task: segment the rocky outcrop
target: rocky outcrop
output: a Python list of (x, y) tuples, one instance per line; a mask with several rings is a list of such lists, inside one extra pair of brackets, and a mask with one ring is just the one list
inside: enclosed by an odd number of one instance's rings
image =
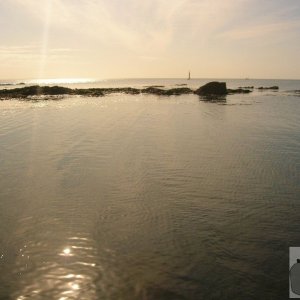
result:
[(215, 82), (210, 82), (201, 87), (195, 91), (195, 94), (202, 96), (213, 95), (226, 95), (227, 93), (227, 89), (226, 84), (225, 82), (221, 82), (213, 81)]
[(128, 87), (116, 88), (100, 88), (74, 89), (58, 86), (26, 86), (21, 88), (7, 89), (0, 89), (0, 99), (21, 98), (27, 98), (29, 99), (38, 96), (53, 96), (74, 95), (78, 95), (88, 97), (99, 97), (114, 93), (122, 93), (134, 95), (139, 94), (151, 94), (161, 96), (168, 96), (190, 94), (195, 93), (202, 97), (206, 97), (208, 99), (213, 99), (220, 96), (222, 97), (228, 94), (241, 94), (250, 93), (252, 90), (239, 88), (240, 89), (226, 89), (226, 82), (209, 82), (195, 91), (187, 87), (180, 87), (168, 89), (164, 89), (153, 86), (140, 89)]
[(230, 94), (244, 94), (251, 93), (252, 91), (252, 90), (241, 88), (237, 88), (239, 89), (227, 89), (227, 93)]
[(69, 88), (57, 86), (50, 87), (48, 86), (29, 86), (27, 87), (11, 89), (6, 89), (0, 90), (0, 97), (13, 98), (25, 98), (29, 96), (46, 95), (58, 95), (73, 94), (73, 90)]
[(279, 90), (279, 87), (277, 86), (273, 86), (269, 87), (259, 87), (258, 90)]
[(212, 97), (210, 96), (223, 96), (229, 94), (247, 94), (252, 92), (252, 87), (247, 88), (249, 89), (244, 88), (232, 89), (227, 89), (226, 84), (225, 82), (210, 82), (201, 87), (195, 91), (195, 93), (201, 96), (209, 96), (205, 98), (211, 99)]
[(89, 97), (99, 97), (104, 96), (108, 94), (115, 93), (122, 93), (134, 95), (142, 93), (145, 94), (152, 94), (162, 96), (167, 96), (187, 94), (192, 94), (194, 91), (188, 88), (181, 88), (163, 89), (155, 87), (150, 87), (142, 89), (133, 88), (129, 87), (119, 88), (99, 88), (77, 89), (73, 89), (64, 87), (56, 86), (48, 87), (50, 86), (27, 86), (29, 87), (10, 89), (0, 89), (0, 99), (17, 98), (29, 98), (33, 96), (42, 96), (47, 95), (51, 96), (62, 95), (77, 95)]
[(193, 93), (193, 90), (192, 90), (188, 88), (175, 88), (166, 90), (152, 87), (148, 87), (150, 88), (143, 89), (142, 88), (141, 93), (153, 94), (157, 95), (166, 96), (176, 95), (189, 94)]
[(151, 86), (147, 85), (149, 86), (143, 86), (146, 88), (152, 88), (150, 87), (155, 88), (164, 88), (164, 86), (162, 85), (149, 85)]

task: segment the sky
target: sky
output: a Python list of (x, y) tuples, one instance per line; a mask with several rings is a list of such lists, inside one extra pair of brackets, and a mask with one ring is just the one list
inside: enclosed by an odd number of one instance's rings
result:
[(55, 78), (186, 78), (189, 70), (193, 78), (275, 78), (300, 79), (300, 0), (117, 0), (0, 0), (0, 79)]

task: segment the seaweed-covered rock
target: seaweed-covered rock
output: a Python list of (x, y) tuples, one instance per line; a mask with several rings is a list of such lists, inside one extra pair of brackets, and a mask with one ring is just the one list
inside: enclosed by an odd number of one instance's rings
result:
[(57, 86), (51, 86), (53, 87), (45, 86), (40, 86), (34, 85), (36, 86), (30, 86), (21, 88), (9, 89), (0, 90), (0, 97), (13, 98), (25, 98), (29, 96), (44, 95), (58, 95), (73, 94), (73, 90), (69, 88)]
[(152, 94), (159, 95), (163, 95), (165, 91), (164, 89), (163, 91), (163, 89), (151, 86), (141, 90), (142, 93)]
[(195, 91), (196, 94), (204, 96), (207, 95), (226, 95), (227, 93), (227, 89), (226, 84), (225, 82), (221, 82), (213, 81), (215, 82), (210, 82), (201, 87)]
[(100, 97), (105, 95), (102, 89), (96, 88), (90, 88), (88, 89), (76, 89), (72, 91), (73, 93), (73, 94), (82, 96), (93, 97)]
[(186, 94), (190, 94), (194, 92), (191, 89), (187, 88), (174, 88), (166, 90), (153, 87), (149, 87), (145, 89), (142, 89), (141, 92), (143, 93), (152, 94), (164, 96), (179, 95)]
[(262, 90), (277, 90), (280, 88), (277, 86), (272, 86), (270, 87), (260, 87), (257, 89)]
[(162, 85), (150, 85), (146, 86), (143, 87), (147, 88), (164, 88), (164, 86)]
[(124, 87), (120, 88), (102, 88), (101, 90), (106, 94), (114, 93), (118, 93), (133, 94), (133, 95), (135, 94), (139, 94), (140, 92), (140, 90), (135, 88), (129, 87)]
[(46, 95), (58, 95), (73, 94), (73, 90), (69, 88), (59, 86), (55, 86), (49, 87), (50, 86), (45, 86), (43, 87), (38, 87), (37, 90), (38, 93)]
[(141, 89), (129, 87), (111, 88), (97, 88), (75, 89), (59, 86), (26, 86), (21, 88), (7, 89), (0, 89), (0, 99), (21, 98), (30, 98), (38, 96), (50, 96), (73, 95), (78, 95), (88, 97), (99, 97), (114, 93), (122, 93), (135, 95), (140, 93), (147, 94), (151, 94), (161, 96), (167, 96), (189, 94), (197, 94), (201, 96), (207, 96), (208, 99), (214, 99), (219, 96), (225, 96), (228, 94), (245, 93), (249, 93), (252, 91), (248, 89), (226, 89), (226, 82), (211, 82), (194, 91), (187, 87), (179, 87), (168, 89), (164, 89), (153, 86)]
[(165, 95), (169, 96), (170, 95), (175, 95), (190, 94), (194, 92), (189, 88), (184, 87), (182, 88), (173, 88), (165, 91)]
[(237, 88), (239, 89), (227, 89), (227, 93), (230, 94), (244, 94), (251, 93), (252, 91), (252, 90), (241, 88)]

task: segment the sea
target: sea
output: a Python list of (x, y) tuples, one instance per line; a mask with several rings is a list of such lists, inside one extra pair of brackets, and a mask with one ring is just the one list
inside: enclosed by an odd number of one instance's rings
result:
[[(60, 98), (10, 99), (0, 101), (0, 299), (30, 300), (47, 299), (114, 300), (289, 299), (289, 247), (300, 247), (300, 80), (216, 79), (227, 83), (227, 87), (254, 86), (253, 93), (229, 95), (220, 101), (206, 101), (195, 94), (174, 96), (111, 94), (104, 97), (65, 96)], [(185, 86), (195, 89), (214, 79), (118, 79), (102, 80), (80, 79), (53, 79), (49, 80), (0, 80), (0, 89), (8, 89), (36, 84), (65, 86), (75, 88), (110, 87), (143, 87), (155, 85), (171, 88)], [(258, 86), (268, 87), (278, 85), (279, 90), (258, 90)]]

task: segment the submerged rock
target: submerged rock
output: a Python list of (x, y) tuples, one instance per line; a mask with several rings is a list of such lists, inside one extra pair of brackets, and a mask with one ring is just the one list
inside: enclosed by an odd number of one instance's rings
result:
[(201, 95), (226, 95), (227, 93), (227, 89), (226, 84), (225, 82), (221, 82), (213, 81), (215, 82), (210, 82), (201, 87), (195, 91), (196, 94)]
[(286, 90), (288, 91), (285, 91), (289, 96), (294, 95), (292, 96), (300, 97), (300, 90)]

